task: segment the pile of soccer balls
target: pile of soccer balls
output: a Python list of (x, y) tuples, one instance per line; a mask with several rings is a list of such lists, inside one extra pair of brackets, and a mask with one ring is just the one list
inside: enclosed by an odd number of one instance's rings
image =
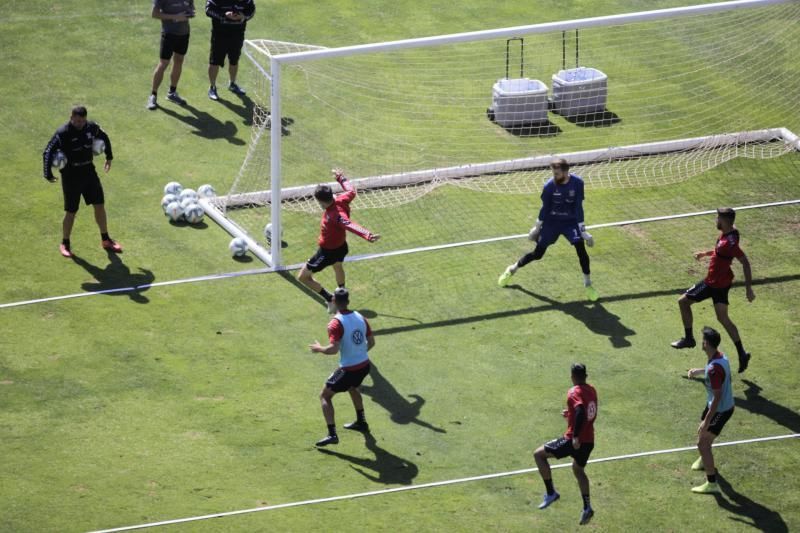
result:
[(164, 188), (164, 195), (161, 201), (161, 205), (166, 215), (172, 222), (185, 221), (191, 224), (199, 224), (204, 219), (204, 210), (198, 203), (199, 198), (209, 198), (215, 196), (216, 192), (211, 185), (203, 185), (196, 191), (190, 188), (183, 188), (181, 184), (173, 181), (167, 184)]

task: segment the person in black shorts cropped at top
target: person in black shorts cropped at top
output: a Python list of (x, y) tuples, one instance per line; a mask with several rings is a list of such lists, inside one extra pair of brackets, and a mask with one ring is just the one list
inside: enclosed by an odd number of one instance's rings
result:
[(153, 110), (157, 108), (157, 92), (161, 84), (167, 67), (173, 61), (170, 77), (170, 85), (167, 99), (180, 105), (185, 105), (186, 101), (178, 95), (177, 86), (181, 76), (184, 59), (188, 49), (190, 33), (189, 19), (195, 16), (194, 0), (153, 0), (152, 17), (161, 20), (162, 28), (159, 57), (159, 61), (153, 73), (152, 90), (147, 102), (147, 108)]
[(243, 96), (247, 93), (236, 83), (238, 68), (238, 63), (243, 45), (247, 22), (255, 15), (255, 5), (253, 0), (207, 0), (205, 11), (208, 17), (212, 18), (212, 27), (208, 74), (210, 85), (208, 93), (209, 98), (215, 101), (219, 100), (216, 84), (217, 75), (227, 56), (229, 64), (229, 90), (238, 96)]

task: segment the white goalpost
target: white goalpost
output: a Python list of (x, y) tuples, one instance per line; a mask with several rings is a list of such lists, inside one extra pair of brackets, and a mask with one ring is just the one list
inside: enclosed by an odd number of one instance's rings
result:
[[(737, 158), (789, 160), (789, 169), (798, 168), (800, 72), (771, 59), (793, 54), (792, 45), (800, 36), (800, 2), (789, 0), (742, 0), (736, 1), (338, 48), (263, 40), (247, 40), (244, 53), (252, 63), (255, 107), (251, 142), (244, 163), (227, 194), (203, 202), (207, 213), (231, 234), (245, 237), (253, 253), (276, 270), (310, 253), (319, 211), (312, 193), (317, 183), (331, 183), (329, 168), (343, 168), (360, 193), (354, 204), (354, 219), (391, 236), (381, 241), (380, 253), (415, 246), (432, 247), (517, 233), (533, 216), (530, 199), (548, 177), (548, 163), (554, 156), (567, 157), (590, 188), (627, 190), (691, 184), (691, 179)], [(267, 245), (262, 229), (268, 222), (277, 236)], [(592, 206), (595, 212), (615, 212), (614, 204)], [(503, 217), (491, 216), (485, 203), (503, 211)], [(413, 221), (415, 231), (391, 232)], [(767, 195), (762, 201), (790, 200)], [(480, 218), (480, 226), (465, 223)]]

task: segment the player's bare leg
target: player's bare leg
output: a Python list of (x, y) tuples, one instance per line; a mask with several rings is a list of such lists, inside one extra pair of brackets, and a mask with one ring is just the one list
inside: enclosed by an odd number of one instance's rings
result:
[(583, 525), (589, 522), (593, 516), (594, 512), (590, 504), (590, 485), (588, 476), (586, 476), (584, 468), (577, 464), (577, 462), (573, 461), (572, 466), (573, 473), (578, 483), (584, 506), (581, 515), (580, 524)]
[(728, 315), (728, 305), (721, 303), (716, 303), (715, 308), (717, 318), (723, 326), (733, 342), (736, 348), (739, 362), (739, 367), (738, 372), (741, 373), (747, 369), (751, 354), (745, 351), (737, 328)]
[(323, 415), (328, 428), (328, 436), (320, 440), (316, 444), (316, 446), (326, 446), (330, 444), (337, 444), (339, 441), (335, 428), (334, 409), (332, 401), (335, 392), (325, 385), (320, 394), (320, 399)]
[(699, 432), (697, 445), (705, 471), (707, 479), (706, 483), (692, 488), (692, 492), (704, 494), (713, 493), (719, 493), (720, 491), (716, 482), (716, 470), (712, 450), (712, 445), (716, 435), (706, 430)]
[(684, 337), (683, 337), (677, 341), (670, 343), (672, 347), (677, 349), (688, 348), (696, 347), (696, 342), (693, 336), (692, 327), (693, 329), (693, 315), (691, 307), (695, 302), (689, 298), (684, 293), (678, 301), (681, 317), (685, 332)]
[(173, 56), (173, 65), (170, 78), (171, 82), (171, 86), (177, 87), (182, 72), (182, 68), (184, 61), (185, 56), (180, 54), (175, 53)]
[(540, 509), (544, 509), (560, 498), (560, 495), (554, 488), (552, 481), (552, 476), (550, 467), (548, 461), (548, 457), (553, 457), (545, 450), (544, 446), (540, 446), (534, 453), (534, 458), (541, 476), (546, 488), (546, 493), (541, 504), (537, 507)]
[(103, 204), (94, 204), (94, 215), (96, 223), (99, 229), (102, 234), (108, 233), (107, 222), (107, 215)]
[(338, 287), (344, 287), (346, 279), (345, 278), (345, 273), (342, 262), (337, 262), (332, 265), (335, 275), (336, 282)]
[(70, 237), (76, 215), (76, 213), (65, 211), (62, 223), (62, 242), (59, 247), (60, 252), (63, 257), (70, 258), (72, 257), (70, 242)]
[(348, 390), (357, 416), (356, 421), (343, 425), (347, 429), (365, 432), (369, 432), (369, 427), (366, 421), (364, 413), (363, 398), (358, 388), (356, 387), (352, 387)]

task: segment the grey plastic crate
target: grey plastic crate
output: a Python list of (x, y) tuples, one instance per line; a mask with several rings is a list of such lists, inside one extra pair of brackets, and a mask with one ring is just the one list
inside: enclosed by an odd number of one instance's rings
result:
[(588, 67), (578, 67), (578, 68), (562, 70), (552, 76), (553, 87), (552, 96), (552, 107), (554, 112), (564, 116), (573, 116), (605, 112), (608, 88), (607, 83), (608, 79), (606, 75), (599, 70)]
[(515, 79), (500, 79), (492, 87), (492, 110), (494, 114), (494, 121), (501, 126), (517, 126), (534, 123), (547, 122), (548, 104), (547, 97), (548, 87), (542, 81), (528, 78), (517, 78)]

